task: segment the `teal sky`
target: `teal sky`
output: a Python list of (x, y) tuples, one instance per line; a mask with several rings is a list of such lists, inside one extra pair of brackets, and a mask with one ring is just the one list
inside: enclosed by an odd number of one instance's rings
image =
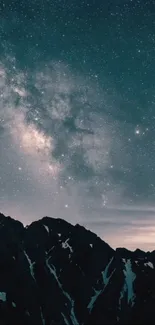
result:
[(45, 215), (64, 218), (73, 223), (78, 222), (97, 233), (114, 247), (125, 246), (133, 249), (138, 246), (144, 249), (154, 249), (155, 245), (155, 88), (154, 72), (155, 68), (155, 1), (138, 0), (88, 1), (68, 0), (8, 1), (0, 2), (0, 150), (1, 154), (0, 169), (0, 200), (1, 212), (12, 215), (26, 224)]

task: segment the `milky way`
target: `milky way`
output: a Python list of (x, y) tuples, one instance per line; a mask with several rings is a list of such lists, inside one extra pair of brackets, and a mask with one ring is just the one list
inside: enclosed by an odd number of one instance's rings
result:
[(121, 1), (95, 6), (93, 1), (79, 3), (75, 0), (70, 7), (68, 1), (47, 2), (43, 4), (39, 1), (32, 4), (28, 1), (26, 7), (23, 1), (1, 5), (0, 96), (0, 211), (27, 224), (46, 215), (63, 218), (74, 224), (78, 222), (97, 233), (112, 246), (126, 246), (132, 249), (138, 246), (145, 249), (154, 249), (155, 227), (154, 215), (155, 211), (155, 201), (154, 137), (155, 133), (154, 122), (155, 118), (154, 83), (153, 67), (155, 66), (154, 53), (153, 19), (155, 11), (155, 3), (144, 1)]

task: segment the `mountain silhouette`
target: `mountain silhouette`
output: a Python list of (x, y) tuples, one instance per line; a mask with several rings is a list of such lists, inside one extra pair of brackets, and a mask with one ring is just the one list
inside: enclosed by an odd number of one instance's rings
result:
[(19, 324), (26, 325), (65, 325), (138, 324), (154, 324), (155, 320), (155, 252), (144, 252), (138, 249), (132, 252), (124, 248), (113, 249), (96, 235), (78, 224), (74, 226), (64, 220), (45, 217), (40, 220), (33, 222), (25, 228), (21, 222), (0, 214), (0, 324), (11, 325)]

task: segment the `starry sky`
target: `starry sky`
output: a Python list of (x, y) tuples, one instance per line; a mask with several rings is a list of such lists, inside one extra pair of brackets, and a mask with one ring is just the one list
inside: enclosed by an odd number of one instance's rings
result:
[(155, 66), (155, 0), (143, 0), (52, 0), (1, 0), (0, 5), (0, 211), (21, 221), (26, 225), (33, 221), (46, 215), (63, 218), (74, 224), (78, 222), (99, 235), (113, 247), (124, 246), (130, 249), (140, 248), (146, 250), (155, 249), (155, 80), (154, 76)]

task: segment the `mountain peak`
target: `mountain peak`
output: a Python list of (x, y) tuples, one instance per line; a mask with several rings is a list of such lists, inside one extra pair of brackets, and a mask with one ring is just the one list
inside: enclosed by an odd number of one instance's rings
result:
[(117, 324), (137, 324), (154, 323), (155, 319), (154, 305), (155, 301), (155, 263), (154, 252), (146, 253), (138, 249), (132, 252), (124, 248), (113, 249), (96, 235), (78, 224), (74, 226), (62, 219), (45, 217), (37, 221), (32, 222), (29, 226), (25, 227), (18, 221), (0, 214), (0, 324), (49, 325), (53, 324), (57, 325), (64, 324), (68, 325)]

